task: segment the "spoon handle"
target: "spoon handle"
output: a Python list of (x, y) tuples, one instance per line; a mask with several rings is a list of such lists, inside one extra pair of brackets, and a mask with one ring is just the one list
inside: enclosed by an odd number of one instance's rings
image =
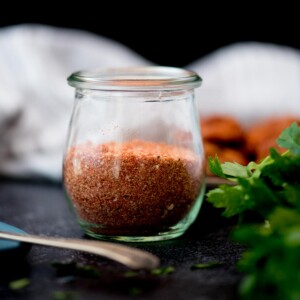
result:
[(123, 245), (107, 242), (96, 241), (77, 239), (58, 238), (37, 236), (35, 235), (26, 235), (11, 233), (0, 231), (0, 238), (2, 239), (13, 240), (27, 243), (36, 244), (53, 247), (63, 248), (68, 249), (77, 250), (94, 254), (102, 256), (118, 262), (127, 266), (133, 269), (151, 269), (155, 268), (159, 266), (159, 258), (150, 253), (143, 250), (138, 249)]

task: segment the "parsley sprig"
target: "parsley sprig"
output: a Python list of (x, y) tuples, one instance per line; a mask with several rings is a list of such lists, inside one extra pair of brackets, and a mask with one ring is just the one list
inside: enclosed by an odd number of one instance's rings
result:
[(294, 122), (290, 127), (284, 130), (276, 142), (280, 147), (288, 149), (285, 153), (280, 155), (275, 149), (270, 149), (270, 155), (259, 163), (251, 162), (246, 166), (228, 162), (221, 164), (217, 157), (209, 160), (210, 170), (216, 175), (235, 182), (235, 186), (223, 185), (207, 193), (207, 200), (216, 207), (224, 209), (223, 214), (226, 218), (238, 215), (241, 220), (245, 212), (250, 211), (257, 213), (263, 217), (264, 223), (242, 225), (234, 230), (233, 236), (235, 240), (244, 243), (248, 248), (238, 263), (239, 268), (247, 274), (240, 288), (243, 299), (300, 299), (300, 127)]

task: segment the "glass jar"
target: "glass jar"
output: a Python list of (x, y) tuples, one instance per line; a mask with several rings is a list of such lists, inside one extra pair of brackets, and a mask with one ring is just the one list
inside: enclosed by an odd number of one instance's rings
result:
[(204, 171), (205, 167), (202, 141), (199, 128), (199, 120), (194, 97), (194, 88), (200, 86), (201, 80), (197, 74), (186, 70), (166, 67), (142, 67), (117, 69), (82, 71), (74, 73), (68, 78), (69, 84), (76, 88), (75, 103), (70, 123), (66, 150), (64, 157), (64, 169), (63, 174), (65, 191), (79, 222), (86, 234), (96, 238), (130, 242), (143, 241), (154, 241), (174, 238), (183, 234), (196, 218), (202, 202), (204, 191)]

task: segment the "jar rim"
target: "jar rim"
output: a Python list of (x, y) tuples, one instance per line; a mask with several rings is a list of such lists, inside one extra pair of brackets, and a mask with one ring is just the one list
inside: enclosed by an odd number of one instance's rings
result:
[(173, 67), (149, 66), (145, 67), (135, 67), (119, 68), (99, 69), (85, 70), (72, 73), (67, 79), (70, 86), (77, 88), (86, 89), (126, 91), (142, 91), (165, 90), (172, 90), (189, 89), (199, 87), (201, 84), (202, 80), (198, 74), (192, 71)]

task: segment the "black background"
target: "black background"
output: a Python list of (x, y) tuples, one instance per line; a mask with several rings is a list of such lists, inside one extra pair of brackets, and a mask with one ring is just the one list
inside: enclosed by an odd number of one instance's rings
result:
[(111, 38), (124, 44), (151, 61), (163, 65), (183, 66), (223, 46), (242, 41), (256, 41), (286, 45), (300, 49), (299, 18), (296, 14), (298, 10), (290, 6), (287, 2), (276, 4), (272, 2), (264, 9), (261, 3), (243, 1), (243, 5), (230, 7), (228, 3), (222, 6), (216, 1), (205, 2), (193, 1), (169, 2), (165, 1), (157, 2), (140, 1), (136, 3), (125, 1), (120, 2), (87, 1), (67, 4), (65, 9), (60, 5), (47, 2), (41, 2), (30, 8), (27, 2), (24, 8), (15, 3), (15, 8), (1, 8), (0, 15), (0, 27), (23, 23), (38, 23), (70, 28), (75, 28), (90, 31)]

